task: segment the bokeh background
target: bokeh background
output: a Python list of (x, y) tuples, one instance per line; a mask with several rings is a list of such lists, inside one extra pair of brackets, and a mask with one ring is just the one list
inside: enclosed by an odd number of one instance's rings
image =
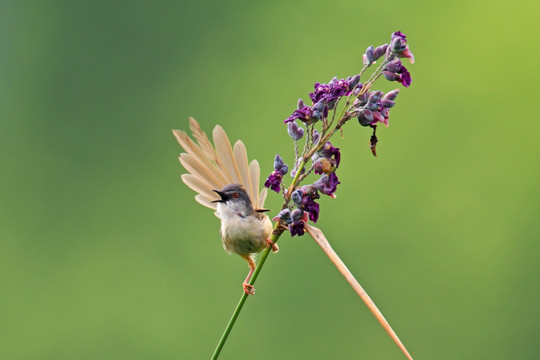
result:
[[(221, 123), (233, 140), (244, 139), (250, 156), (260, 161), (264, 175), (270, 171), (276, 151), (290, 162), (293, 149), (282, 122), (292, 111), (299, 97), (306, 98), (314, 83), (358, 73), (365, 47), (385, 43), (393, 31), (403, 30), (418, 61), (409, 67), (414, 83), (399, 95), (387, 129), (379, 129), (379, 158), (372, 157), (367, 144), (370, 132), (351, 121), (335, 144), (343, 150), (338, 198), (322, 200), (319, 226), (373, 298), (416, 359), (540, 359), (539, 218), (539, 117), (536, 109), (539, 5), (537, 1), (372, 2), (332, 1), (199, 1), (58, 1), (36, 2), (3, 1), (0, 5), (0, 239), (0, 359), (209, 359), (241, 292), (240, 285), (248, 269), (244, 261), (223, 251), (219, 237), (219, 220), (193, 200), (193, 192), (180, 182), (179, 147), (171, 134), (171, 128), (188, 129), (188, 116), (196, 116), (206, 131)], [(281, 238), (281, 253), (271, 256), (257, 283), (257, 295), (249, 299), (222, 353), (222, 359), (399, 359), (405, 358), (310, 237)], [(266, 205), (278, 210), (280, 199), (273, 195)], [(383, 91), (397, 85), (379, 81)]]

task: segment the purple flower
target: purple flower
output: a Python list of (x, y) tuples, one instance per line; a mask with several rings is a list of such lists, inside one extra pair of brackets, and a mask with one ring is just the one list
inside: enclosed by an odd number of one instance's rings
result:
[(320, 198), (316, 188), (312, 185), (305, 185), (300, 188), (296, 190), (291, 194), (291, 198), (294, 203), (298, 206), (298, 208), (307, 212), (310, 220), (314, 222), (318, 221), (319, 211), (319, 204), (313, 200)]
[(275, 169), (270, 175), (265, 182), (264, 186), (278, 193), (279, 193), (281, 188), (280, 186), (283, 178), (283, 174)]
[[(322, 101), (326, 106), (325, 111), (322, 116), (327, 116), (328, 109), (332, 110), (337, 102), (337, 100), (343, 96), (351, 94), (349, 93), (359, 81), (359, 77), (354, 76), (347, 79), (340, 79), (338, 80), (336, 76), (327, 84), (315, 83), (314, 87), (315, 91), (309, 94), (310, 97), (314, 104), (320, 103)], [(350, 84), (350, 81), (356, 82), (353, 85)]]
[(302, 204), (300, 208), (308, 213), (309, 219), (314, 222), (318, 221), (319, 213), (319, 204), (313, 200), (320, 198), (316, 188), (312, 185), (304, 185), (299, 189), (302, 193)]
[(282, 158), (277, 153), (274, 160), (274, 171), (270, 175), (265, 182), (265, 187), (270, 188), (274, 191), (278, 193), (280, 192), (282, 180), (284, 175), (288, 172), (288, 166), (284, 162)]
[(398, 80), (404, 87), (409, 87), (411, 84), (412, 80), (410, 74), (407, 69), (403, 66), (402, 67), (402, 71)]
[(337, 188), (337, 185), (340, 184), (340, 183), (337, 176), (333, 171), (332, 173), (323, 175), (320, 179), (313, 183), (313, 186), (324, 194), (332, 196), (335, 192)]
[(303, 207), (303, 208), (309, 215), (309, 219), (315, 223), (318, 219), (319, 215), (319, 204), (314, 201), (315, 200), (309, 199), (308, 199)]
[(288, 117), (284, 122), (284, 123), (288, 123), (297, 119), (299, 119), (305, 123), (311, 123), (312, 119), (312, 117), (313, 109), (308, 106), (305, 106), (301, 108), (294, 111), (291, 116)]
[(314, 104), (322, 100), (326, 100), (326, 97), (330, 90), (330, 86), (327, 84), (321, 84), (317, 82), (314, 86), (315, 90), (314, 92), (309, 94), (310, 97)]
[(398, 58), (396, 58), (388, 63), (383, 71), (383, 74), (387, 80), (392, 81), (397, 81), (401, 83), (405, 88), (411, 85), (412, 80), (408, 71)]
[(336, 168), (336, 160), (334, 159), (330, 159), (322, 157), (316, 160), (313, 165), (314, 170), (315, 174), (319, 174), (319, 175), (324, 173), (327, 174), (333, 172)]
[(329, 159), (333, 157), (335, 161), (335, 168), (339, 167), (340, 161), (340, 153), (339, 148), (333, 147), (330, 142), (328, 142), (319, 150), (318, 155), (321, 157), (327, 158)]
[(350, 94), (348, 81), (344, 79), (338, 79), (335, 76), (330, 83), (330, 90), (327, 95), (325, 100), (328, 107), (331, 111), (335, 106), (338, 100), (343, 96)]
[(399, 57), (403, 57), (408, 58), (410, 63), (414, 63), (414, 56), (410, 50), (407, 44), (406, 37), (404, 34), (399, 31), (392, 33), (391, 40), (391, 45), (392, 53)]
[(334, 98), (338, 98), (343, 96), (347, 94), (349, 89), (349, 84), (347, 80), (343, 79), (337, 80), (333, 82), (333, 83), (331, 87), (329, 99), (326, 101), (330, 101), (334, 99)]
[(300, 236), (304, 235), (305, 231), (304, 230), (304, 222), (300, 220), (301, 221), (294, 222), (293, 224), (289, 225), (289, 229), (292, 237), (296, 235)]

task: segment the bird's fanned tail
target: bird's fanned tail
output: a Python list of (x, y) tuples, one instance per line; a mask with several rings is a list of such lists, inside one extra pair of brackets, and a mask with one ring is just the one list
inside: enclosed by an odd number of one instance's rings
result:
[(260, 168), (258, 162), (254, 159), (249, 164), (246, 148), (242, 141), (237, 141), (232, 148), (226, 133), (220, 125), (216, 126), (213, 131), (214, 147), (196, 120), (190, 117), (190, 127), (196, 142), (191, 139), (186, 132), (179, 130), (173, 130), (174, 135), (185, 152), (180, 155), (179, 159), (184, 168), (190, 173), (181, 175), (183, 182), (199, 194), (194, 197), (201, 204), (212, 209), (217, 210), (217, 204), (211, 202), (217, 199), (213, 190), (222, 188), (226, 185), (233, 183), (240, 183), (247, 192), (255, 208), (263, 208), (266, 195), (266, 187), (259, 194)]

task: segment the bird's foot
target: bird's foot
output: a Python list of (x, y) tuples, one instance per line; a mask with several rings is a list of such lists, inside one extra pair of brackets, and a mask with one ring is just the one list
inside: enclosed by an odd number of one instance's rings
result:
[(248, 282), (244, 281), (242, 285), (243, 285), (243, 289), (246, 294), (249, 295), (253, 295), (255, 294), (255, 290), (254, 286), (249, 284)]
[(272, 252), (276, 253), (280, 250), (279, 249), (278, 245), (274, 242), (272, 242), (270, 238), (267, 238), (266, 241), (268, 247), (272, 249)]

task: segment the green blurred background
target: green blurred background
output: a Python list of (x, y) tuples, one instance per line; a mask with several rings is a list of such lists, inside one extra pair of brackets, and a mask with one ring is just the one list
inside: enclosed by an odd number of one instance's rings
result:
[[(306, 100), (314, 82), (358, 73), (365, 47), (385, 43), (394, 30), (404, 31), (417, 61), (409, 67), (414, 83), (399, 95), (388, 128), (379, 129), (379, 158), (372, 157), (368, 147), (369, 131), (351, 122), (334, 144), (343, 150), (337, 199), (322, 199), (319, 225), (386, 316), (416, 359), (540, 359), (539, 217), (539, 118), (536, 112), (539, 2), (535, 1), (378, 2), (324, 1), (225, 2), (201, 0), (145, 2), (50, 1), (46, 2), (3, 1), (0, 5), (0, 159), (2, 166), (0, 177), (0, 359), (209, 359), (241, 292), (240, 285), (248, 269), (243, 259), (225, 254), (219, 239), (219, 220), (193, 200), (193, 192), (180, 182), (179, 147), (171, 134), (171, 128), (187, 129), (190, 114), (209, 132), (216, 123), (224, 126), (232, 140), (243, 138), (251, 158), (259, 159), (263, 174), (269, 173), (276, 151), (290, 161), (292, 149), (282, 121), (290, 114), (300, 96)], [(222, 359), (401, 359), (405, 358), (310, 237), (282, 237), (280, 254), (271, 256), (223, 352)], [(275, 195), (266, 202), (269, 209), (279, 209), (279, 198)], [(383, 91), (396, 85), (379, 81)]]

